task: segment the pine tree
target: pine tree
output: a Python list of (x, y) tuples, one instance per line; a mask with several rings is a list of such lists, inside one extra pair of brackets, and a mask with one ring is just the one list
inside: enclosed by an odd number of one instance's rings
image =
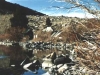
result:
[(46, 19), (46, 24), (49, 28), (52, 24), (49, 17)]
[(16, 26), (27, 28), (28, 20), (26, 16), (25, 12), (23, 12), (21, 8), (19, 7), (20, 6), (16, 7), (16, 9), (14, 13), (13, 14), (14, 17), (10, 19), (11, 23), (11, 26), (14, 27), (18, 27)]

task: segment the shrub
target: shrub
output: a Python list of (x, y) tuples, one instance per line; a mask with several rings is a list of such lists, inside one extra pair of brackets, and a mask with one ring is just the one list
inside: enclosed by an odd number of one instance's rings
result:
[(11, 26), (14, 27), (18, 26), (27, 28), (28, 20), (26, 16), (26, 13), (21, 11), (23, 10), (19, 7), (16, 7), (16, 10), (13, 14), (14, 18), (13, 16), (10, 20), (11, 22)]
[(20, 41), (23, 37), (23, 31), (25, 31), (25, 28), (17, 27), (12, 27), (8, 29), (7, 29), (5, 33), (5, 35), (9, 35), (5, 38), (7, 39), (16, 41)]
[(46, 24), (47, 26), (51, 26), (52, 24), (49, 17), (47, 18), (46, 19)]

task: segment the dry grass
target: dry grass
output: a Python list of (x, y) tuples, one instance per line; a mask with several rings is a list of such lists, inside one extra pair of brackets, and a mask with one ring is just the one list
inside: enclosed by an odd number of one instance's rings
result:
[[(57, 43), (57, 39), (58, 41), (59, 39), (58, 37), (62, 37), (61, 41), (63, 42), (72, 43), (70, 42), (75, 42), (77, 43), (77, 47), (78, 46), (82, 45), (80, 46), (87, 48), (87, 44), (83, 42), (80, 42), (78, 39), (76, 34), (75, 33), (75, 32), (81, 34), (83, 34), (83, 32), (92, 32), (90, 31), (98, 32), (100, 28), (99, 29), (100, 23), (96, 20), (92, 19), (91, 21), (91, 18), (88, 22), (82, 25), (79, 24), (75, 26), (74, 30), (72, 25), (70, 25), (65, 27), (61, 29), (62, 31), (63, 32), (56, 38), (51, 38), (51, 41), (55, 43)], [(76, 49), (77, 55), (78, 56), (76, 60), (78, 60), (81, 66), (84, 66), (91, 70), (97, 71), (99, 70), (100, 72), (100, 65), (98, 65), (100, 61), (100, 49), (99, 49), (98, 45), (96, 45), (98, 48), (98, 49), (94, 51), (95, 50), (91, 50), (85, 51)], [(50, 34), (45, 32), (39, 31), (38, 34), (39, 36), (37, 40), (46, 41), (48, 40), (49, 42), (50, 38), (49, 37), (51, 36), (51, 32)], [(36, 55), (39, 57), (45, 56), (46, 55), (56, 50), (49, 51), (48, 49), (48, 51), (38, 52)], [(98, 40), (95, 41), (99, 41), (100, 37), (99, 33), (97, 36)], [(92, 22), (93, 21), (95, 22)], [(57, 53), (57, 50), (56, 51)]]
[(50, 36), (51, 38), (51, 32), (45, 32), (41, 30), (38, 31), (34, 34), (37, 34), (37, 38), (32, 40), (35, 41), (42, 41), (46, 42), (51, 40)]
[(25, 31), (25, 28), (15, 27), (10, 27), (12, 28), (8, 28), (5, 32), (5, 33), (0, 35), (0, 39), (3, 40), (8, 39), (12, 41), (20, 41), (21, 40), (23, 36), (23, 32)]
[[(84, 43), (80, 43), (82, 42), (78, 41), (77, 34), (76, 36), (75, 32), (79, 34), (83, 34), (83, 32), (91, 32), (89, 31), (99, 32), (100, 28), (100, 21), (99, 21), (95, 19), (90, 19), (86, 22), (82, 24), (84, 25), (78, 24), (77, 25), (75, 24), (73, 28), (73, 25), (69, 25), (64, 27), (60, 27), (62, 28), (60, 29), (62, 33), (56, 38), (52, 37), (51, 39), (51, 32), (43, 32), (42, 30), (38, 30), (35, 34), (37, 34), (38, 38), (31, 40), (34, 41), (44, 41), (42, 42), (52, 41), (53, 43), (57, 43), (57, 40), (59, 40), (59, 37), (62, 37), (61, 41), (65, 43), (65, 42), (67, 43), (76, 42), (77, 44), (77, 46), (83, 45), (81, 46), (86, 47), (88, 46)], [(90, 69), (95, 70), (100, 70), (100, 69), (97, 64), (100, 63), (100, 50), (98, 45), (97, 44), (98, 49), (95, 51), (90, 51), (92, 50), (86, 51), (84, 51), (76, 49), (77, 53), (77, 60), (79, 60), (80, 64), (80, 65), (85, 66), (86, 66)], [(9, 30), (4, 34), (0, 35), (0, 39), (2, 40), (6, 39), (15, 40), (19, 40), (18, 38), (22, 37), (22, 34), (18, 34), (20, 33), (25, 29), (20, 30), (20, 28), (13, 28)], [(34, 54), (38, 57), (42, 57), (52, 52), (59, 52), (55, 49), (53, 50), (48, 50), (42, 51), (38, 51), (38, 53)], [(100, 41), (100, 34), (97, 35), (98, 40), (96, 40), (96, 42)], [(5, 50), (3, 49), (5, 52), (6, 48), (4, 46)], [(9, 49), (8, 52), (9, 54)]]
[[(94, 71), (99, 71), (100, 68), (100, 65), (98, 65), (100, 61), (100, 55), (97, 54), (100, 54), (100, 49), (99, 48), (98, 49), (94, 51), (94, 50), (87, 50), (88, 51), (78, 50), (78, 49), (75, 50), (77, 51), (77, 59), (81, 65), (81, 66), (86, 66), (87, 68), (91, 70), (94, 70)], [(87, 45), (85, 43), (83, 47), (85, 47), (86, 49)], [(80, 45), (77, 45), (80, 46)], [(79, 43), (80, 44), (80, 43)]]
[(12, 15), (0, 15), (0, 34), (4, 33), (6, 29), (10, 28), (11, 26), (10, 18), (14, 16)]

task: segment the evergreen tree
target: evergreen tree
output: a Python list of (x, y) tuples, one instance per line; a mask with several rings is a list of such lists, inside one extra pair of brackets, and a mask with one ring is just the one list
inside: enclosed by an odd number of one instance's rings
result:
[(46, 19), (46, 24), (49, 28), (52, 24), (49, 17)]
[(28, 18), (26, 16), (26, 12), (25, 12), (18, 6), (17, 5), (15, 12), (13, 14), (14, 17), (10, 19), (11, 23), (11, 27), (16, 27), (25, 28), (27, 32), (22, 34), (27, 35), (29, 36), (29, 40), (33, 39), (33, 34), (32, 29), (28, 28), (27, 23), (28, 25)]
[(12, 28), (13, 27), (18, 27), (16, 26), (27, 28), (28, 20), (26, 16), (26, 13), (24, 12), (23, 11), (19, 6), (17, 6), (15, 12), (13, 14), (14, 17), (10, 19), (11, 23)]

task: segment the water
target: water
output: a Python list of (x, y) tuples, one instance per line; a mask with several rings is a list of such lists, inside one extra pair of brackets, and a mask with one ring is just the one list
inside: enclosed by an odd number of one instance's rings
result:
[(0, 59), (7, 58), (9, 56), (1, 55), (0, 54)]
[(22, 75), (50, 75), (48, 74), (47, 73), (47, 72), (41, 69), (39, 69), (38, 72), (38, 74), (35, 74), (31, 72), (24, 72), (24, 74)]
[[(12, 64), (17, 64), (15, 63), (20, 64), (21, 61), (25, 59), (26, 55), (23, 51), (21, 47), (19, 46), (13, 46), (15, 47), (11, 46), (7, 47), (8, 46), (0, 46), (0, 59), (2, 61), (1, 59), (4, 59), (8, 57), (10, 58), (10, 62), (9, 66)], [(45, 75), (46, 71), (45, 71), (41, 69), (38, 70), (38, 74), (35, 74), (31, 72), (27, 71), (26, 71), (21, 67), (16, 68), (12, 67), (9, 67), (5, 68), (0, 68), (0, 75)], [(4, 65), (4, 64), (3, 63), (3, 65)]]
[(48, 74), (47, 73), (47, 72), (41, 69), (39, 69), (37, 74), (31, 73), (33, 72), (25, 71), (23, 72), (19, 71), (19, 73), (13, 73), (9, 75), (50, 75)]

